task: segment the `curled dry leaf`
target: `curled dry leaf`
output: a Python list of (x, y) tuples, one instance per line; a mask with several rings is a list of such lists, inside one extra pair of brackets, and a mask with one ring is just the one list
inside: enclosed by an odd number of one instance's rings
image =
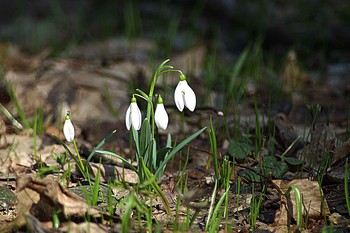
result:
[(41, 179), (28, 175), (22, 175), (17, 178), (17, 188), (16, 188), (18, 200), (17, 211), (17, 219), (10, 225), (0, 226), (0, 232), (4, 232), (11, 231), (12, 227), (21, 227), (25, 225), (28, 213), (40, 221), (51, 221), (54, 212), (60, 210), (65, 218), (72, 217), (82, 217), (88, 215), (95, 217), (100, 217), (99, 212), (95, 209), (89, 207), (87, 203), (81, 198), (60, 185), (57, 181), (47, 178)]
[(101, 182), (105, 182), (109, 180), (111, 180), (118, 179), (118, 180), (132, 184), (137, 184), (138, 180), (138, 177), (136, 172), (130, 169), (124, 168), (117, 166), (105, 164), (104, 163), (101, 167), (100, 164), (90, 162), (91, 168), (95, 176), (96, 177), (98, 170), (99, 166), (100, 167), (100, 171), (101, 177), (100, 176)]
[(43, 202), (47, 201), (53, 206), (61, 209), (65, 217), (72, 216), (76, 216), (81, 217), (87, 214), (91, 215), (95, 217), (99, 217), (99, 212), (94, 209), (89, 207), (87, 203), (81, 198), (60, 185), (57, 181), (46, 178), (47, 179), (41, 179), (26, 175), (18, 177), (17, 182), (17, 192), (25, 192), (29, 189), (39, 194), (39, 201)]

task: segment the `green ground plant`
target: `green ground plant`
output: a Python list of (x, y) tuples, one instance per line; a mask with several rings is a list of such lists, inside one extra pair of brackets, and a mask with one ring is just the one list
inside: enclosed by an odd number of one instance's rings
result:
[(262, 191), (259, 196), (258, 199), (256, 199), (255, 194), (255, 189), (253, 184), (252, 186), (252, 195), (250, 207), (250, 211), (248, 217), (248, 222), (249, 222), (252, 229), (254, 230), (256, 227), (257, 218), (258, 218), (260, 211), (261, 204), (263, 199), (263, 197), (265, 190), (265, 185), (262, 190)]
[(296, 222), (297, 220), (297, 226), (301, 229), (303, 226), (303, 215), (302, 211), (303, 207), (302, 199), (302, 195), (299, 187), (295, 185), (293, 185), (289, 187), (285, 195), (287, 196), (287, 199), (290, 195), (291, 190), (292, 191), (294, 192), (294, 196), (296, 208), (296, 213), (297, 217)]
[[(168, 162), (190, 142), (203, 132), (206, 128), (199, 130), (176, 145), (172, 146), (170, 133), (168, 136), (166, 146), (160, 149), (157, 135), (158, 129), (164, 130), (167, 126), (168, 122), (163, 122), (164, 118), (168, 118), (163, 105), (163, 101), (159, 94), (157, 99), (156, 108), (154, 106), (153, 99), (156, 83), (159, 77), (170, 72), (176, 72), (180, 73), (180, 81), (178, 87), (175, 91), (175, 100), (178, 108), (181, 112), (185, 106), (193, 112), (196, 102), (195, 97), (193, 92), (193, 98), (191, 93), (192, 89), (187, 84), (185, 76), (181, 72), (166, 64), (170, 60), (166, 60), (158, 66), (154, 73), (148, 94), (139, 89), (135, 90), (140, 94), (133, 94), (131, 103), (126, 115), (126, 127), (130, 129), (136, 154), (136, 166), (121, 156), (111, 151), (101, 150), (102, 146), (117, 132), (114, 131), (98, 144), (91, 153), (86, 161), (82, 161), (74, 136), (74, 128), (71, 119), (70, 111), (67, 113), (63, 130), (67, 141), (73, 143), (75, 151), (75, 155), (71, 152), (69, 148), (63, 141), (56, 137), (57, 141), (64, 146), (68, 154), (75, 162), (82, 176), (89, 181), (92, 190), (94, 190), (92, 198), (88, 198), (90, 205), (96, 205), (96, 196), (98, 193), (99, 177), (95, 177), (93, 185), (90, 176), (89, 169), (89, 162), (96, 153), (104, 154), (116, 157), (122, 161), (126, 167), (136, 172), (138, 176), (139, 186), (146, 187), (159, 195), (163, 202), (169, 214), (170, 210), (168, 201), (157, 182), (161, 179), (166, 166)], [(141, 125), (141, 114), (136, 102), (137, 97), (147, 102), (147, 111), (146, 116)], [(163, 110), (161, 117), (157, 117), (157, 111)]]

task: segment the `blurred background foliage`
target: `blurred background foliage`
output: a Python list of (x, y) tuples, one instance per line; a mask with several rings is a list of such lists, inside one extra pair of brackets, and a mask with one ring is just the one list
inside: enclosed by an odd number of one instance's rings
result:
[(210, 47), (230, 53), (239, 54), (249, 42), (255, 41), (258, 37), (262, 38), (262, 49), (268, 52), (278, 59), (285, 54), (287, 49), (294, 49), (307, 67), (318, 67), (330, 62), (346, 62), (350, 60), (350, 38), (350, 2), (345, 0), (296, 0), (292, 1), (270, 0), (253, 1), (249, 0), (206, 0), (202, 1), (186, 0), (133, 0), (129, 1), (105, 0), (47, 0), (25, 1), (1, 0), (0, 5), (0, 41), (18, 44), (25, 51), (29, 53), (36, 53), (50, 47), (51, 56), (56, 56), (79, 44), (89, 41), (99, 41), (113, 37), (137, 38), (141, 37), (153, 40), (162, 48), (157, 56), (167, 56), (171, 52), (188, 48), (199, 42), (206, 42)]

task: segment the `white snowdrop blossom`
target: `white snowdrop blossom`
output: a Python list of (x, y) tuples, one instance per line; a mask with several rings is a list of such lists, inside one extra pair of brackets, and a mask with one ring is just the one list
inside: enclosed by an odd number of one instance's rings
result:
[(141, 112), (137, 104), (136, 99), (133, 95), (130, 105), (128, 108), (126, 112), (125, 121), (126, 127), (129, 131), (131, 127), (132, 126), (137, 130), (139, 130), (141, 127)]
[(176, 88), (174, 93), (174, 97), (175, 103), (179, 111), (182, 112), (185, 105), (190, 111), (194, 111), (194, 110), (196, 106), (196, 96), (194, 92), (190, 86), (188, 84), (186, 80), (186, 78), (184, 74), (181, 74), (180, 76), (180, 80)]
[(65, 138), (68, 142), (72, 142), (74, 139), (75, 133), (73, 125), (70, 118), (70, 112), (68, 111), (65, 118), (65, 122), (63, 127), (63, 131)]
[(168, 123), (169, 120), (168, 115), (166, 111), (164, 106), (162, 97), (159, 94), (158, 98), (155, 113), (155, 122), (158, 128), (164, 130), (166, 130)]

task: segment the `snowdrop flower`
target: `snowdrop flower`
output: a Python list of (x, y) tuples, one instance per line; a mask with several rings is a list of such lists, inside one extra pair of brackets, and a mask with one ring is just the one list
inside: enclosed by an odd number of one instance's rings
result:
[(164, 130), (166, 130), (168, 124), (169, 118), (168, 120), (168, 115), (166, 111), (164, 106), (162, 97), (159, 95), (157, 100), (157, 104), (155, 112), (155, 122), (158, 128)]
[(63, 128), (63, 132), (65, 137), (68, 142), (70, 142), (74, 140), (75, 133), (73, 125), (70, 118), (70, 113), (68, 110), (65, 118), (65, 122)]
[(126, 127), (129, 131), (132, 125), (136, 130), (139, 130), (141, 127), (141, 112), (137, 104), (136, 100), (137, 99), (133, 96), (131, 100), (131, 103), (126, 112), (125, 120), (126, 126)]
[(196, 104), (196, 96), (194, 92), (188, 84), (186, 80), (186, 79), (185, 75), (181, 73), (180, 78), (180, 80), (175, 90), (174, 95), (175, 103), (179, 111), (183, 111), (185, 105), (190, 111), (194, 111)]

